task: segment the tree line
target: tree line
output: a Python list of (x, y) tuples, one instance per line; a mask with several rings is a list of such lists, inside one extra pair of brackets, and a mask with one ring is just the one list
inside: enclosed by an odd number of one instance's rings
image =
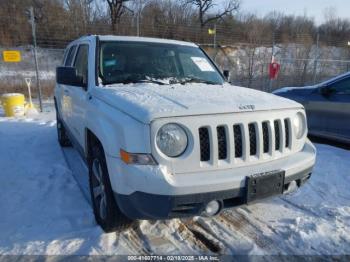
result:
[(80, 36), (90, 34), (108, 34), (135, 35), (177, 39), (197, 42), (203, 44), (212, 44), (212, 36), (208, 34), (208, 29), (217, 28), (217, 40), (219, 44), (229, 44), (244, 43), (255, 46), (264, 45), (269, 46), (273, 43), (315, 43), (319, 38), (319, 44), (330, 46), (346, 46), (350, 38), (350, 20), (338, 18), (334, 9), (325, 10), (325, 19), (321, 25), (317, 25), (312, 18), (305, 16), (288, 15), (276, 12), (272, 12), (263, 17), (243, 12), (239, 9), (243, 0), (229, 0), (225, 1), (213, 0), (0, 0), (0, 46), (10, 46), (30, 44), (32, 40), (31, 29), (28, 19), (28, 8), (32, 6), (34, 8), (38, 42), (40, 46), (57, 47), (64, 47), (66, 43)]

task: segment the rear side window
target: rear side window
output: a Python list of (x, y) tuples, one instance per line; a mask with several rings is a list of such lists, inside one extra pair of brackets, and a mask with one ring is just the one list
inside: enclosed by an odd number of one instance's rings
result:
[(82, 77), (84, 86), (85, 85), (87, 85), (88, 75), (88, 45), (80, 45), (78, 50), (77, 53), (74, 65), (77, 71), (77, 74)]
[(64, 65), (67, 66), (71, 66), (74, 56), (76, 50), (76, 46), (72, 46), (69, 50), (66, 60)]

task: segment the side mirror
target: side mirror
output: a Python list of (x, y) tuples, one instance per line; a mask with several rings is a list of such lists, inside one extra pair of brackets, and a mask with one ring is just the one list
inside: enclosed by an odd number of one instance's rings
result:
[(319, 92), (320, 90), (320, 94), (326, 97), (327, 97), (333, 94), (335, 91), (332, 87), (328, 86), (322, 86), (321, 88), (320, 86)]
[(56, 70), (56, 82), (59, 84), (69, 85), (74, 86), (78, 86), (86, 88), (86, 84), (83, 82), (83, 78), (81, 76), (77, 75), (77, 72), (75, 68), (73, 67), (57, 67)]
[(229, 70), (225, 70), (224, 69), (223, 74), (227, 80), (229, 80), (230, 72)]

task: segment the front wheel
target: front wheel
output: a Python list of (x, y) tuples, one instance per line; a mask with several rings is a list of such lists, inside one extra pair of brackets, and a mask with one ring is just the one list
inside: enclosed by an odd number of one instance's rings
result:
[(113, 191), (110, 182), (105, 158), (103, 148), (98, 144), (92, 147), (91, 157), (89, 161), (89, 172), (90, 190), (93, 207), (95, 218), (97, 222), (102, 228), (106, 233), (124, 230), (132, 226), (134, 221), (125, 216), (119, 208), (114, 198)]

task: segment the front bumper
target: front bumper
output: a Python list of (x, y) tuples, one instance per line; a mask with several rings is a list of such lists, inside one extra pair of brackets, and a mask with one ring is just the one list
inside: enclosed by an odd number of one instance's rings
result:
[[(164, 175), (157, 173), (148, 176), (145, 172), (138, 173), (138, 177), (132, 175), (124, 182), (125, 176), (120, 177), (119, 186), (123, 184), (126, 191), (139, 186), (139, 188), (128, 194), (123, 193), (113, 188), (115, 192), (115, 198), (120, 208), (124, 214), (133, 219), (164, 219), (176, 217), (184, 217), (188, 216), (201, 215), (207, 203), (213, 200), (218, 200), (223, 208), (228, 208), (244, 204), (246, 203), (246, 189), (245, 187), (246, 177), (255, 174), (280, 169), (285, 171), (284, 189), (287, 190), (289, 183), (296, 180), (298, 186), (302, 185), (310, 178), (315, 161), (316, 151), (310, 141), (307, 141), (302, 151), (288, 157), (266, 163), (253, 166), (221, 171), (214, 174), (210, 173), (174, 175), (170, 175), (172, 179)], [(112, 187), (114, 185), (112, 176)], [(137, 178), (139, 180), (132, 181)]]
[[(222, 209), (224, 209), (246, 204), (246, 188), (238, 188), (229, 190), (205, 193), (182, 195), (178, 196), (164, 195), (150, 194), (142, 192), (135, 192), (130, 195), (124, 195), (115, 193), (115, 197), (122, 212), (130, 218), (133, 219), (166, 219), (178, 217), (185, 217), (199, 215), (203, 213), (206, 206), (210, 201), (215, 200), (220, 201)], [(300, 188), (311, 176), (312, 168), (309, 168), (301, 172), (285, 179), (284, 187), (284, 191), (286, 191), (290, 182), (295, 180)]]

